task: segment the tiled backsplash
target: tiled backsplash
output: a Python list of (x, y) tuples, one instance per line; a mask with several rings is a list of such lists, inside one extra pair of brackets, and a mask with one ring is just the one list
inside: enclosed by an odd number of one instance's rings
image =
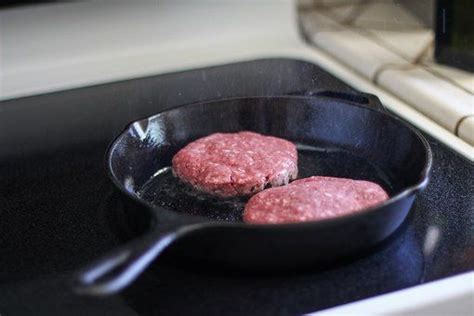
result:
[[(434, 33), (426, 19), (420, 19), (419, 7), (416, 15), (399, 1), (381, 0), (366, 1), (348, 0), (308, 0), (300, 2), (300, 17), (302, 29), (306, 37), (312, 44), (325, 51), (352, 69), (398, 97), (468, 143), (474, 146), (474, 74), (435, 63), (433, 59)], [(434, 10), (431, 1), (426, 10)]]

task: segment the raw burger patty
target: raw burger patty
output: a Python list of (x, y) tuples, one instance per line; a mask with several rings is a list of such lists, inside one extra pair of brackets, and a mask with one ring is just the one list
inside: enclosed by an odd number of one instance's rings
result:
[(378, 185), (373, 182), (331, 177), (315, 176), (294, 181), (285, 187), (268, 189), (252, 197), (245, 206), (243, 217), (245, 222), (255, 224), (271, 224), (310, 221), (331, 218), (353, 213), (382, 202), (388, 199), (387, 193)]
[(201, 191), (225, 197), (248, 195), (258, 192), (269, 186), (279, 186), (284, 185), (297, 177), (297, 151), (294, 144), (286, 140), (269, 136), (265, 136), (251, 132), (241, 132), (237, 133), (216, 133), (192, 142), (179, 151), (172, 159), (173, 173), (183, 181), (190, 184)]

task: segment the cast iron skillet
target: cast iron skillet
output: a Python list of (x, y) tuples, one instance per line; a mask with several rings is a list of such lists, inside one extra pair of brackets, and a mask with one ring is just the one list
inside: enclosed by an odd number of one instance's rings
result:
[[(110, 146), (107, 156), (107, 166), (111, 179), (123, 194), (127, 207), (130, 225), (147, 227), (147, 233), (115, 250), (79, 272), (75, 278), (75, 289), (80, 293), (92, 295), (108, 295), (119, 291), (131, 283), (171, 244), (173, 251), (181, 255), (183, 259), (258, 272), (277, 271), (329, 264), (340, 258), (356, 254), (379, 243), (395, 231), (406, 217), (417, 193), (427, 185), (432, 158), (428, 143), (416, 130), (385, 111), (376, 97), (369, 95), (350, 95), (323, 91), (314, 96), (250, 97), (201, 102), (177, 107), (148, 118), (131, 123)], [(242, 222), (241, 213), (246, 199), (221, 200), (193, 192), (174, 178), (169, 169), (173, 155), (186, 144), (196, 139), (215, 132), (232, 132), (250, 130), (287, 139), (299, 145), (299, 176), (324, 175), (370, 180), (380, 183), (392, 197), (382, 204), (352, 215), (322, 221), (280, 225), (249, 225)]]

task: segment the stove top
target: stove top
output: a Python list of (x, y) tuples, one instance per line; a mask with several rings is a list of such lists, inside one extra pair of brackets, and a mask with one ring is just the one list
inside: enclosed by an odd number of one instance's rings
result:
[(474, 269), (474, 164), (427, 136), (433, 149), (434, 160), (431, 182), (415, 203), (410, 216), (401, 229), (375, 251), (350, 260), (323, 271), (296, 272), (290, 275), (256, 276), (196, 270), (191, 263), (160, 260), (130, 288), (120, 295), (100, 299), (80, 297), (71, 292), (69, 285), (71, 272), (124, 241), (120, 223), (114, 222), (112, 214), (122, 209), (115, 190), (105, 173), (104, 157), (107, 146), (128, 122), (151, 115), (169, 107), (202, 100), (242, 96), (280, 95), (309, 90), (356, 92), (351, 88), (313, 64), (287, 59), (265, 59), (137, 79), (0, 102), (0, 193), (0, 267), (0, 315), (102, 315), (106, 313), (115, 315), (212, 314), (259, 314), (288, 315), (306, 313), (413, 286)]

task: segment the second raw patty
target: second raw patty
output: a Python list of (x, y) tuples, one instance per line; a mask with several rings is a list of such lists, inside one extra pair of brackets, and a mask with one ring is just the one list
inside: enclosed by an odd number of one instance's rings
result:
[(383, 202), (389, 198), (387, 194), (382, 187), (374, 182), (341, 178), (317, 176), (299, 179), (284, 187), (268, 189), (255, 195), (250, 199), (245, 207), (243, 218), (245, 222), (253, 224), (273, 224), (299, 222), (319, 220), (337, 217), (357, 212)]

